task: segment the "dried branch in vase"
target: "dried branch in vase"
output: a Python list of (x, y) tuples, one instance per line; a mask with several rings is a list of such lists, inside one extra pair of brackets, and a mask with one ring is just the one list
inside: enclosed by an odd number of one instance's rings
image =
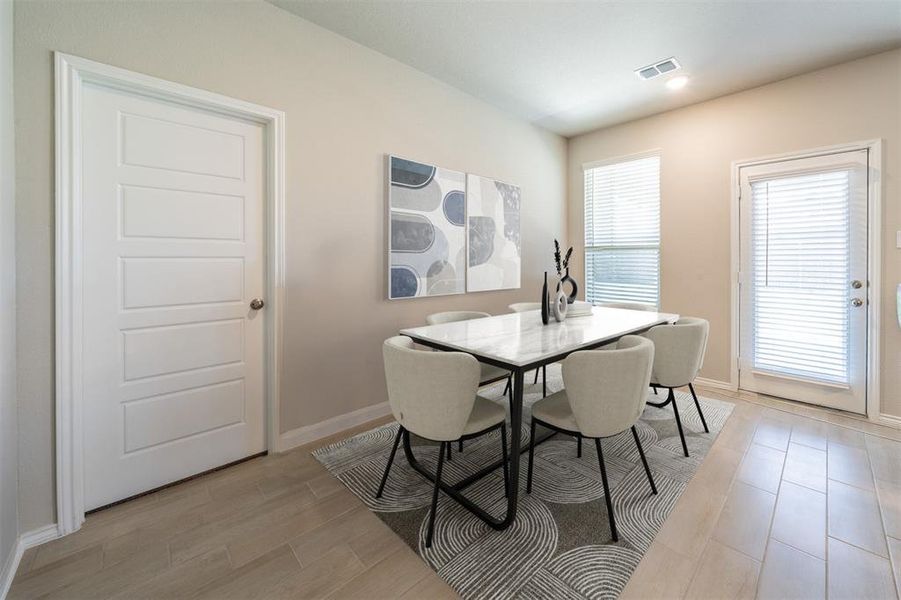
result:
[(559, 242), (555, 238), (554, 243), (555, 248), (554, 255), (555, 264), (558, 276), (562, 276), (562, 271), (563, 269), (561, 261), (561, 254)]

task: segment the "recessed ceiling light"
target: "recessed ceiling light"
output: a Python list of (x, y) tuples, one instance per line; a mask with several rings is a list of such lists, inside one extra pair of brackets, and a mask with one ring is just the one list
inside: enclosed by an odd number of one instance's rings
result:
[(687, 85), (688, 81), (688, 76), (679, 76), (669, 79), (666, 83), (666, 87), (671, 90), (678, 90), (683, 88)]

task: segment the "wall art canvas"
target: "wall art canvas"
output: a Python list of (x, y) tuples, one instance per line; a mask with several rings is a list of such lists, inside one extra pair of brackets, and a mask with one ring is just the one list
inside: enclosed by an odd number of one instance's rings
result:
[(456, 294), (465, 293), (466, 245), (465, 227), (466, 221), (465, 173), (463, 173), (397, 157), (389, 156), (389, 295), (391, 299)]
[(468, 174), (467, 179), (468, 230), (468, 260), (467, 291), (482, 291), (519, 288), (521, 279), (521, 241), (520, 232), (521, 192), (519, 187), (482, 176)]

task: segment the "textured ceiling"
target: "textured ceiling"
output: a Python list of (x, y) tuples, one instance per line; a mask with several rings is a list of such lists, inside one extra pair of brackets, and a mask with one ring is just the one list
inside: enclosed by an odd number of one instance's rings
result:
[[(268, 0), (275, 5), (413, 67), (500, 108), (560, 134), (569, 136), (712, 98), (901, 45), (901, 0), (843, 1), (598, 2), (352, 1)], [(643, 82), (632, 71), (637, 68), (674, 55), (691, 78), (688, 87), (676, 92), (665, 89), (665, 77)]]

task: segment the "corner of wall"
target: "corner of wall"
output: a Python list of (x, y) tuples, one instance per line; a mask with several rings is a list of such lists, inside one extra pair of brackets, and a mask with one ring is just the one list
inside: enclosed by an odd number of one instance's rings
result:
[(13, 578), (22, 552), (18, 518), (18, 433), (16, 383), (15, 305), (15, 172), (13, 97), (13, 38), (14, 4), (11, 0), (0, 0), (0, 598), (4, 597)]

